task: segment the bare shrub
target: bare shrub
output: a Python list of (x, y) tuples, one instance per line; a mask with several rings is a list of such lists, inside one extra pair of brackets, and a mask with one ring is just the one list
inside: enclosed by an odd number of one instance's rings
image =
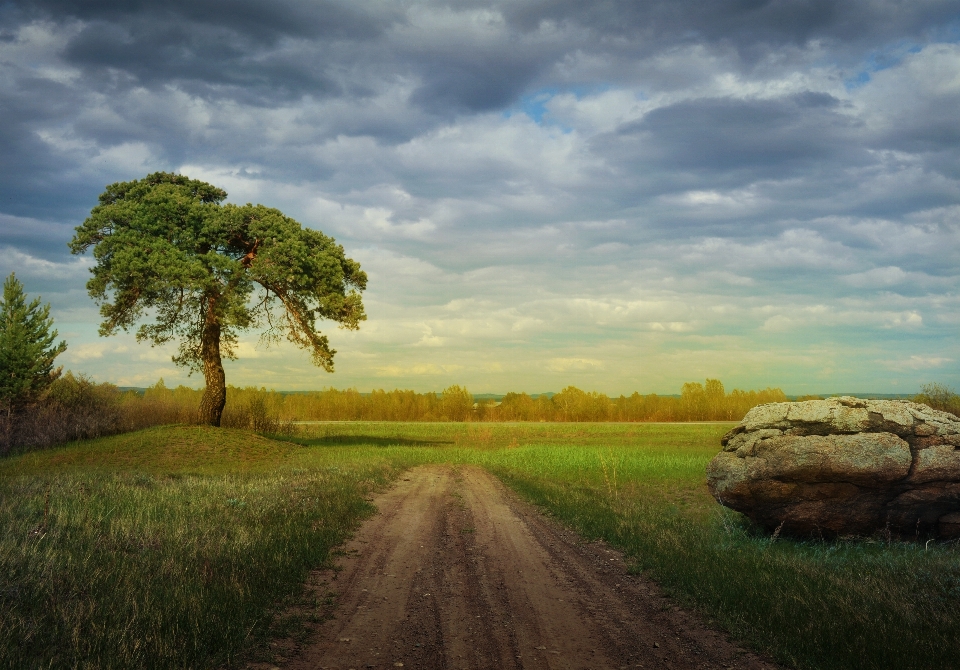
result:
[(949, 387), (940, 383), (930, 383), (922, 386), (921, 393), (912, 399), (916, 402), (925, 404), (934, 409), (951, 413), (960, 417), (960, 396)]
[(166, 388), (161, 381), (142, 395), (132, 391), (122, 391), (113, 384), (93, 382), (89, 377), (68, 372), (51, 384), (42, 397), (18, 410), (0, 418), (0, 455), (4, 455), (46, 447), (74, 440), (94, 438), (158, 425), (195, 422), (199, 392), (184, 388), (171, 390)]
[(229, 386), (226, 405), (221, 420), (221, 426), (253, 430), (257, 433), (291, 435), (297, 431), (293, 421), (281, 419), (282, 397), (276, 393), (250, 387), (241, 389)]
[(120, 432), (124, 426), (124, 416), (120, 403), (120, 390), (110, 384), (98, 384), (83, 375), (76, 376), (69, 372), (52, 383), (42, 398), (9, 415), (3, 422), (3, 453), (42, 447), (77, 439), (87, 439)]
[[(113, 384), (93, 382), (89, 377), (68, 372), (50, 385), (43, 397), (16, 412), (0, 415), (0, 456), (51, 446), (78, 439), (88, 439), (160, 425), (196, 424), (202, 391), (183, 386), (167, 388), (162, 379), (142, 393), (121, 390)], [(298, 429), (293, 420), (282, 416), (283, 395), (263, 389), (229, 387), (227, 404), (222, 417), (221, 426), (251, 430), (264, 434), (295, 435)]]

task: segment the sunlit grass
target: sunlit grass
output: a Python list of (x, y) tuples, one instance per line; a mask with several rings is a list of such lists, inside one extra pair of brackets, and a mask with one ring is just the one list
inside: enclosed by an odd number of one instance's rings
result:
[(404, 469), (422, 462), (474, 463), (489, 468), (513, 488), (589, 538), (602, 538), (624, 549), (636, 569), (647, 572), (680, 599), (750, 643), (789, 665), (807, 668), (960, 668), (960, 561), (956, 547), (858, 542), (797, 542), (758, 535), (736, 514), (719, 508), (705, 488), (704, 470), (729, 424), (555, 424), (333, 423), (309, 425), (295, 441), (274, 440), (248, 432), (188, 426), (152, 429), (0, 460), (0, 667), (158, 667), (201, 668), (234, 663), (268, 635), (270, 621), (285, 599), (298, 596), (306, 571), (329, 560), (329, 552), (372, 510), (364, 497), (389, 483)]
[(399, 471), (389, 460), (336, 450), (314, 450), (308, 467), (297, 467), (291, 454), (304, 449), (244, 432), (184, 427), (154, 429), (0, 461), (0, 667), (96, 667), (100, 668), (173, 667), (205, 668), (229, 662), (266, 632), (274, 608), (299, 592), (306, 571), (327, 561), (330, 552), (372, 508), (363, 496), (391, 479)]
[(72, 443), (54, 450), (36, 451), (0, 463), (0, 474), (29, 474), (115, 472), (218, 474), (272, 470), (296, 449), (296, 444), (270, 439), (244, 430), (211, 428), (207, 426), (167, 426), (151, 428), (90, 441)]
[(697, 608), (735, 634), (789, 666), (809, 668), (960, 668), (960, 613), (960, 557), (955, 547), (855, 541), (841, 542), (799, 542), (757, 534), (738, 514), (722, 510), (691, 477), (683, 475), (684, 464), (675, 464), (676, 479), (655, 482), (643, 479), (646, 467), (624, 468), (640, 474), (637, 479), (621, 478), (618, 487), (605, 479), (599, 458), (591, 474), (560, 474), (539, 463), (528, 470), (510, 459), (490, 465), (508, 484), (589, 538), (601, 538), (624, 550), (637, 571), (645, 571), (682, 601)]

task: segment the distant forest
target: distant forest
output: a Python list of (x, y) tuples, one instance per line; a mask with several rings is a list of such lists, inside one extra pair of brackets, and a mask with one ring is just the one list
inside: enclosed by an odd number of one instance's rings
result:
[[(262, 389), (229, 387), (224, 418), (229, 424), (231, 414), (255, 407), (282, 421), (331, 421), (354, 420), (390, 421), (548, 421), (571, 422), (624, 421), (630, 422), (675, 421), (739, 421), (750, 408), (759, 404), (786, 401), (787, 397), (778, 387), (755, 391), (734, 390), (728, 393), (719, 380), (708, 379), (705, 384), (690, 382), (683, 385), (679, 396), (642, 395), (638, 393), (612, 398), (599, 392), (587, 392), (570, 385), (558, 393), (533, 396), (523, 393), (508, 393), (498, 402), (491, 398), (476, 398), (464, 387), (452, 386), (439, 393), (419, 393), (408, 390), (378, 390), (365, 394), (354, 389), (342, 390), (332, 389), (302, 393), (284, 393)], [(145, 390), (141, 402), (183, 411), (183, 421), (196, 409), (202, 392), (181, 386), (169, 390), (162, 382)]]

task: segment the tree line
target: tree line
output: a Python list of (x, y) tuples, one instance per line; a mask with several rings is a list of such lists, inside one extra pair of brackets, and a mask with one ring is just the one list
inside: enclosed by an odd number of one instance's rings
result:
[[(726, 393), (720, 380), (707, 380), (705, 384), (694, 382), (684, 384), (678, 397), (636, 393), (614, 397), (569, 386), (558, 393), (532, 396), (525, 393), (507, 393), (499, 402), (485, 398), (476, 399), (466, 388), (454, 385), (439, 393), (420, 393), (410, 390), (378, 390), (365, 394), (355, 389), (286, 393), (254, 387), (227, 387), (221, 425), (267, 433), (293, 433), (297, 421), (443, 421), (466, 422), (620, 422), (737, 421), (755, 405), (788, 400), (780, 389), (770, 388), (757, 391), (734, 390)], [(52, 380), (24, 411), (0, 418), (0, 455), (80, 439), (87, 439), (159, 425), (197, 423), (204, 392), (184, 386), (168, 388), (162, 380), (143, 391), (123, 390), (110, 383), (97, 383), (87, 377), (69, 372)]]
[[(487, 398), (476, 398), (465, 388), (454, 384), (440, 393), (431, 392), (421, 393), (410, 390), (377, 390), (364, 394), (355, 389), (331, 389), (300, 393), (283, 393), (264, 389), (228, 387), (224, 421), (232, 423), (231, 413), (242, 413), (241, 408), (253, 408), (282, 422), (299, 421), (465, 421), (508, 422), (520, 421), (583, 422), (620, 421), (629, 422), (738, 421), (757, 404), (787, 401), (786, 395), (778, 388), (747, 391), (736, 389), (728, 393), (720, 380), (707, 379), (706, 383), (690, 382), (683, 385), (679, 396), (635, 393), (612, 398), (602, 393), (585, 391), (570, 385), (557, 394), (508, 393), (499, 401)], [(201, 393), (185, 387), (167, 388), (162, 381), (146, 390), (142, 400), (167, 406), (181, 405), (184, 418), (197, 403)]]
[[(614, 397), (569, 386), (555, 394), (508, 393), (498, 402), (488, 398), (476, 398), (462, 386), (452, 386), (439, 393), (420, 393), (410, 390), (377, 390), (364, 394), (355, 389), (285, 393), (263, 388), (227, 386), (222, 422), (223, 427), (241, 428), (269, 434), (290, 434), (298, 431), (296, 421), (432, 421), (485, 422), (640, 422), (739, 421), (753, 406), (789, 400), (780, 388), (726, 391), (721, 381), (708, 378), (705, 383), (691, 382), (683, 384), (679, 395), (635, 394)], [(202, 423), (197, 411), (204, 392), (184, 386), (167, 387), (162, 379), (143, 391), (121, 389), (111, 383), (97, 383), (87, 377), (68, 372), (52, 380), (24, 411), (14, 414), (12, 423), (0, 414), (0, 455), (82, 439), (86, 439), (160, 425)], [(931, 383), (914, 400), (954, 413), (960, 412), (960, 397), (949, 388)], [(820, 396), (803, 396), (797, 400), (816, 398)]]

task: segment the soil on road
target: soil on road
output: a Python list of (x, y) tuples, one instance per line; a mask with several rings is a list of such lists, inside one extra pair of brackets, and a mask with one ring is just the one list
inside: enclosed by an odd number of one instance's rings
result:
[(373, 499), (379, 510), (346, 546), (340, 570), (319, 572), (312, 577), (314, 590), (335, 593), (334, 617), (318, 625), (309, 645), (287, 651), (288, 659), (279, 666), (289, 670), (388, 668), (458, 669), (463, 668), (774, 668), (772, 664), (730, 642), (725, 635), (710, 629), (698, 616), (675, 607), (648, 578), (628, 575), (621, 554), (600, 543), (586, 543), (524, 502), (486, 471), (475, 467), (425, 466), (409, 471), (395, 487)]

